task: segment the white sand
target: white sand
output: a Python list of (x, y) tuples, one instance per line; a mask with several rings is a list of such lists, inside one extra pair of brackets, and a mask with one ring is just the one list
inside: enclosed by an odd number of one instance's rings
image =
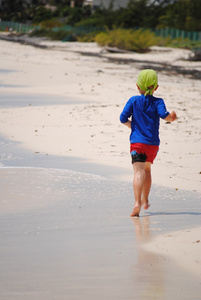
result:
[[(0, 69), (14, 70), (18, 71), (1, 75), (1, 93), (33, 95), (37, 94), (61, 96), (81, 101), (84, 103), (59, 106), (40, 106), (34, 107), (34, 103), (30, 106), (19, 108), (0, 108), (0, 114), (1, 124), (0, 133), (9, 139), (22, 142), (22, 146), (35, 152), (76, 157), (82, 157), (92, 162), (121, 167), (128, 170), (128, 175), (122, 179), (132, 180), (132, 171), (129, 154), (129, 130), (119, 122), (119, 116), (126, 102), (132, 95), (137, 94), (135, 83), (139, 69), (135, 68), (136, 63), (120, 64), (109, 62), (103, 57), (83, 56), (75, 51), (100, 53), (101, 49), (94, 43), (90, 44), (51, 42), (43, 42), (43, 44), (58, 46), (53, 50), (41, 49), (0, 40), (0, 56), (3, 58), (0, 63)], [(174, 188), (201, 191), (200, 174), (200, 104), (201, 85), (199, 80), (193, 80), (181, 75), (168, 75), (162, 72), (159, 76), (159, 88), (155, 95), (164, 98), (168, 110), (176, 109), (178, 116), (178, 120), (171, 124), (167, 124), (162, 120), (160, 133), (161, 141), (160, 151), (153, 167), (153, 183)], [(154, 48), (153, 52), (145, 54), (103, 54), (107, 57), (132, 58), (138, 60), (167, 62), (171, 65), (179, 65), (188, 68), (201, 70), (201, 62), (189, 62), (181, 60), (193, 54), (187, 50), (172, 49)], [(18, 86), (16, 87), (6, 87), (6, 83)], [(119, 179), (121, 174), (116, 174)]]
[[(1, 94), (33, 95), (42, 94), (46, 96), (51, 95), (66, 97), (71, 100), (75, 99), (75, 104), (35, 106), (31, 103), (25, 107), (13, 108), (0, 107), (0, 134), (10, 140), (20, 142), (22, 146), (34, 152), (70, 157), (81, 157), (86, 159), (90, 162), (123, 168), (127, 170), (127, 177), (117, 173), (115, 177), (132, 181), (132, 171), (129, 154), (129, 130), (119, 122), (119, 116), (127, 100), (137, 92), (135, 85), (139, 63), (120, 64), (108, 61), (107, 57), (131, 58), (139, 61), (160, 62), (165, 62), (173, 66), (182, 66), (188, 69), (201, 70), (201, 62), (189, 62), (182, 60), (193, 54), (187, 50), (154, 48), (151, 53), (143, 54), (105, 54), (101, 57), (93, 56), (83, 56), (75, 51), (84, 51), (98, 54), (102, 50), (95, 44), (44, 42), (43, 44), (57, 47), (53, 49), (41, 49), (15, 43), (0, 41), (0, 69), (13, 70), (18, 72), (0, 73)], [(201, 193), (200, 175), (200, 124), (201, 85), (199, 80), (190, 79), (186, 76), (173, 74), (168, 75), (164, 72), (159, 72), (159, 88), (155, 95), (164, 99), (169, 110), (175, 109), (178, 115), (178, 120), (170, 125), (161, 120), (161, 142), (160, 151), (153, 167), (153, 183), (178, 189), (194, 190)], [(158, 237), (148, 249), (170, 255), (180, 263), (200, 276), (200, 243), (195, 242), (200, 239), (201, 228), (185, 232), (174, 233), (169, 236)], [(10, 87), (6, 86), (12, 84), (17, 86)], [(82, 101), (77, 105), (76, 100)]]

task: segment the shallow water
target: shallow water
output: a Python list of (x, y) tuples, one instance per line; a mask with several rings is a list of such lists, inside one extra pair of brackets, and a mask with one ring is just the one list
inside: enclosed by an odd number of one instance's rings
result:
[[(150, 241), (156, 234), (193, 227), (200, 225), (200, 218), (201, 214), (199, 197), (197, 193), (179, 191), (153, 186), (150, 211), (142, 214), (140, 219), (128, 217), (133, 204), (132, 193), (132, 188), (129, 182), (122, 182), (111, 180), (98, 176), (64, 170), (54, 169), (24, 168), (0, 168), (0, 175), (1, 188), (0, 197), (0, 242), (0, 258), (1, 262), (0, 277), (1, 286), (0, 293), (0, 299), (47, 299), (151, 299), (169, 299), (177, 294), (177, 299), (192, 299), (189, 288), (193, 291), (193, 295), (198, 295), (199, 286), (199, 280), (182, 271), (174, 265), (166, 266), (164, 258), (140, 249), (140, 243)], [(174, 269), (174, 276), (178, 275), (176, 283), (170, 274)]]

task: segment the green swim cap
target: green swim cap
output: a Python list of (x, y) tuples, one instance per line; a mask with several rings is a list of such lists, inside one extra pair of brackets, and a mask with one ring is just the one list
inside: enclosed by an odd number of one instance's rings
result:
[[(144, 93), (145, 97), (147, 94), (152, 95), (154, 90), (155, 90), (158, 85), (158, 78), (157, 74), (154, 70), (150, 69), (146, 69), (142, 71), (138, 74), (137, 84), (142, 91), (145, 91), (145, 95)], [(150, 87), (153, 86), (150, 90), (149, 86)]]

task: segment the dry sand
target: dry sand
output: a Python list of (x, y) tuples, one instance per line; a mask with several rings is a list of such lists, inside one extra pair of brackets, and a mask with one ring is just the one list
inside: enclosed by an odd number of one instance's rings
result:
[[(179, 75), (172, 71), (171, 67), (183, 67), (183, 71), (190, 70), (195, 74), (197, 69), (201, 73), (201, 62), (191, 62), (183, 60), (193, 54), (189, 50), (154, 48), (152, 53), (142, 54), (103, 54), (99, 57), (101, 49), (95, 44), (65, 43), (43, 41), (39, 43), (52, 47), (47, 49), (41, 49), (9, 42), (1, 41), (0, 53), (1, 57), (1, 69), (17, 71), (1, 74), (1, 95), (9, 94), (25, 96), (41, 94), (47, 97), (49, 95), (57, 97), (61, 96), (66, 98), (66, 104), (71, 98), (71, 105), (48, 105), (36, 106), (30, 100), (25, 107), (15, 108), (7, 108), (4, 100), (5, 109), (1, 106), (0, 116), (1, 120), (0, 133), (11, 140), (21, 142), (22, 146), (35, 152), (72, 157), (83, 157), (90, 162), (101, 163), (111, 166), (121, 167), (127, 170), (128, 174), (124, 179), (131, 180), (132, 176), (129, 153), (129, 132), (119, 121), (119, 116), (126, 102), (132, 95), (137, 94), (135, 83), (139, 68), (153, 66), (163, 68), (159, 73), (159, 88), (155, 95), (164, 98), (168, 110), (176, 109), (178, 116), (178, 120), (170, 125), (161, 120), (161, 144), (159, 154), (152, 169), (154, 183), (160, 185), (174, 188), (201, 191), (200, 176), (200, 97), (201, 89), (200, 80), (191, 79), (186, 75)], [(128, 63), (119, 63), (118, 58), (137, 61)], [(107, 59), (116, 57), (116, 61), (112, 62)], [(80, 55), (79, 50), (90, 55)], [(117, 174), (118, 179), (122, 174)], [(164, 61), (168, 65), (163, 65)], [(165, 70), (167, 66), (170, 70)]]
[[(185, 60), (192, 55), (191, 51), (187, 50), (154, 47), (150, 53), (144, 54), (129, 53), (125, 54), (112, 54), (105, 52), (94, 43), (88, 44), (52, 42), (44, 40), (37, 40), (38, 44), (49, 47), (43, 49), (0, 40), (0, 70), (13, 71), (0, 73), (1, 104), (0, 113), (0, 134), (8, 140), (20, 142), (22, 147), (37, 153), (66, 157), (83, 158), (90, 162), (106, 165), (108, 168), (117, 167), (122, 168), (125, 173), (116, 174), (115, 178), (132, 181), (132, 173), (129, 154), (129, 132), (119, 121), (119, 116), (126, 102), (132, 95), (137, 94), (135, 84), (139, 69), (150, 67), (158, 69), (159, 81), (159, 88), (155, 95), (163, 98), (169, 111), (175, 109), (178, 115), (178, 120), (171, 124), (161, 121), (160, 135), (161, 139), (160, 151), (152, 169), (153, 179), (154, 184), (178, 189), (201, 192), (200, 175), (201, 168), (200, 161), (200, 103), (201, 86), (200, 80), (193, 77), (200, 77), (201, 67), (201, 62), (192, 62)], [(200, 253), (201, 228), (185, 232), (181, 232), (159, 237), (147, 249), (169, 255), (193, 271), (196, 275), (200, 276)], [(59, 105), (46, 102), (41, 105), (36, 105), (26, 95), (43, 95), (48, 99), (53, 96), (58, 99)], [(5, 100), (8, 94), (26, 99), (26, 104), (19, 107), (10, 105)]]

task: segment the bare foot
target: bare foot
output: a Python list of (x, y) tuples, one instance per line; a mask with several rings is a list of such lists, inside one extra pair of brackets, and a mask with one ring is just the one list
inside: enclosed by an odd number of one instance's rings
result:
[(143, 205), (143, 207), (146, 211), (150, 206), (150, 205), (151, 204), (147, 203)]
[(144, 201), (142, 199), (143, 207), (146, 211), (150, 206), (148, 199)]
[(139, 215), (141, 208), (139, 205), (135, 205), (133, 210), (130, 216), (131, 217), (139, 217)]

